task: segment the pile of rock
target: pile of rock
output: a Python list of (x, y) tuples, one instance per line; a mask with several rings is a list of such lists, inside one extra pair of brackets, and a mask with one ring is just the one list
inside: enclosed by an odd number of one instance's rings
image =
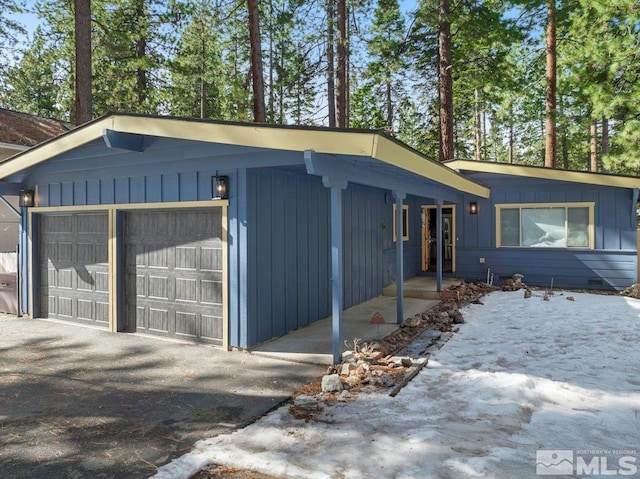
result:
[(501, 291), (517, 291), (523, 289), (528, 290), (530, 289), (523, 281), (524, 276), (521, 274), (514, 274), (511, 279), (507, 279), (501, 287)]
[(459, 329), (455, 326), (464, 323), (464, 319), (459, 310), (459, 305), (471, 302), (480, 303), (479, 298), (483, 295), (498, 288), (482, 283), (477, 284), (463, 283), (447, 289), (452, 293), (444, 294), (448, 299), (440, 302), (429, 310), (405, 319), (396, 330), (383, 339), (364, 342), (356, 338), (348, 343), (350, 351), (344, 352), (341, 363), (329, 367), (326, 373), (319, 381), (300, 391), (290, 407), (293, 415), (299, 419), (310, 420), (320, 420), (324, 404), (333, 400), (343, 401), (349, 399), (353, 393), (364, 388), (393, 388), (392, 392), (404, 386), (427, 362), (426, 355), (418, 354), (416, 359), (398, 354), (417, 337), (429, 329), (431, 345), (441, 346)]
[(481, 282), (477, 283), (466, 283), (464, 282), (458, 285), (453, 285), (444, 290), (440, 294), (440, 300), (444, 302), (450, 302), (463, 303), (463, 304), (476, 301), (482, 296), (497, 289), (496, 287)]
[(627, 288), (623, 291), (620, 294), (624, 296), (632, 297), (633, 298), (640, 299), (640, 283), (637, 283)]

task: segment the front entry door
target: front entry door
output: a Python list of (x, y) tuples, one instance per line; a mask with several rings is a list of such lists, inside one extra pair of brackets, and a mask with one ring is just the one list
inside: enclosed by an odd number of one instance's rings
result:
[[(437, 256), (438, 252), (436, 230), (437, 225), (436, 216), (437, 206), (424, 205), (422, 208), (422, 270), (435, 272), (437, 265)], [(440, 253), (442, 257), (443, 272), (455, 272), (455, 205), (442, 206), (442, 249)]]

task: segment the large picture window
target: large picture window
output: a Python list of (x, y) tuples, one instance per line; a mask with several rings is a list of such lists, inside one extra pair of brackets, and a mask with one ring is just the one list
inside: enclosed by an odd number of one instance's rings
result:
[(594, 203), (546, 204), (510, 204), (496, 205), (497, 233), (497, 247), (544, 247), (567, 248), (594, 248)]

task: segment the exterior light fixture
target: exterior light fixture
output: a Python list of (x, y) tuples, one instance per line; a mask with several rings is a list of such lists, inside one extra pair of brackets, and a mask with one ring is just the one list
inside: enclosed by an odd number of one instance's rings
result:
[(478, 213), (478, 206), (477, 202), (470, 202), (469, 205), (469, 213), (472, 215), (474, 215)]
[(34, 190), (24, 189), (20, 191), (19, 202), (19, 207), (33, 207), (35, 200), (35, 194)]
[(229, 180), (228, 176), (213, 176), (212, 179), (212, 199), (228, 199), (229, 195)]

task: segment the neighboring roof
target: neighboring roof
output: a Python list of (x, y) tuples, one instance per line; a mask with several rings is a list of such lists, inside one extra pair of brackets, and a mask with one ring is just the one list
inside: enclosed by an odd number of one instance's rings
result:
[(491, 162), (462, 160), (454, 160), (444, 163), (450, 168), (456, 171), (463, 172), (477, 172), (552, 180), (606, 186), (629, 188), (640, 188), (640, 178), (636, 177), (580, 171), (547, 168), (543, 167), (530, 166)]
[(7, 147), (15, 144), (17, 151), (26, 147), (31, 147), (48, 140), (69, 130), (69, 128), (61, 121), (41, 117), (0, 108), (0, 143)]
[(371, 157), (385, 163), (464, 192), (487, 198), (490, 194), (490, 189), (456, 172), (439, 162), (430, 159), (398, 141), (376, 131), (246, 123), (237, 123), (129, 114), (109, 114), (50, 140), (15, 156), (0, 165), (0, 179), (4, 178), (97, 139), (101, 138), (105, 129), (128, 133), (241, 146), (297, 151), (313, 150), (317, 153)]

